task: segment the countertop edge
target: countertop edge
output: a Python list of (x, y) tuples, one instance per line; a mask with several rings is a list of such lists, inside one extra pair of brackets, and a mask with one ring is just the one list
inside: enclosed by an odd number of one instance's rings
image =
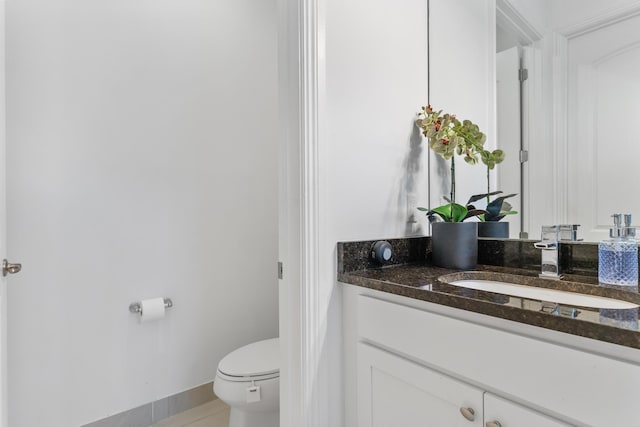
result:
[(423, 289), (384, 280), (379, 280), (360, 275), (356, 272), (339, 272), (337, 278), (339, 282), (418, 300), (507, 320), (582, 337), (635, 349), (640, 349), (640, 332), (602, 324), (598, 324), (582, 320), (555, 316), (548, 313), (531, 311), (509, 306)]

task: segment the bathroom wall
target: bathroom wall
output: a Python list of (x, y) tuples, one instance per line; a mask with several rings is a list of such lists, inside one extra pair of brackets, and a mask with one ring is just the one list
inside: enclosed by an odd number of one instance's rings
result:
[[(321, 94), (320, 132), (321, 238), (321, 277), (324, 290), (320, 308), (326, 311), (326, 335), (320, 338), (326, 357), (319, 369), (319, 392), (329, 393), (327, 418), (317, 425), (356, 426), (355, 405), (343, 406), (345, 402), (355, 403), (351, 382), (344, 383), (347, 388), (342, 392), (343, 376), (355, 373), (355, 353), (347, 351), (342, 361), (338, 360), (342, 331), (339, 319), (342, 308), (339, 289), (336, 285), (336, 242), (423, 235), (429, 234), (426, 218), (414, 208), (429, 205), (427, 145), (413, 123), (420, 106), (426, 105), (429, 76), (427, 60), (427, 1), (423, 0), (397, 2), (389, 0), (343, 2), (332, 0), (325, 5), (326, 33)], [(477, 115), (476, 121), (490, 127), (491, 105), (488, 75), (492, 72), (487, 58), (484, 68), (456, 67), (455, 56), (461, 61), (468, 55), (479, 56), (489, 52), (491, 32), (487, 30), (485, 38), (474, 33), (461, 31), (457, 39), (467, 45), (451, 45), (450, 20), (432, 15), (439, 22), (429, 32), (433, 43), (439, 44), (431, 66), (432, 100), (463, 114)], [(490, 15), (489, 2), (483, 2), (480, 16), (475, 16), (474, 27), (489, 25)], [(475, 6), (476, 0), (454, 2), (457, 7)], [(472, 95), (458, 93), (469, 86), (477, 85)], [(476, 12), (472, 7), (469, 16)]]
[(356, 425), (348, 418), (343, 424), (342, 369), (340, 342), (342, 334), (340, 321), (341, 315), (340, 288), (336, 286), (336, 242), (340, 241), (427, 234), (426, 219), (416, 211), (416, 206), (427, 206), (428, 193), (425, 145), (413, 122), (421, 106), (427, 104), (427, 0), (357, 0), (353, 1), (328, 0), (325, 11), (326, 27), (325, 31), (320, 122), (320, 203), (321, 215), (320, 270), (322, 289), (321, 311), (326, 313), (326, 334), (320, 339), (325, 357), (319, 369), (317, 391), (330, 395), (329, 407), (321, 410), (325, 418), (316, 425), (347, 426)]
[[(20, 275), (11, 278), (8, 291), (9, 426), (14, 427), (68, 427), (81, 425), (211, 381), (220, 358), (237, 346), (277, 335), (277, 148), (275, 135), (277, 79), (276, 60), (276, 1), (267, 0), (23, 0), (7, 3), (8, 256), (25, 267)], [(141, 324), (127, 309), (130, 302), (156, 296), (172, 297), (174, 306), (162, 321)]]
[[(492, 150), (496, 148), (495, 128), (496, 124), (495, 105), (495, 1), (448, 0), (431, 2), (430, 7), (431, 28), (430, 55), (431, 60), (430, 73), (430, 98), (433, 108), (456, 115), (461, 119), (467, 119), (477, 124), (486, 136), (485, 149)], [(487, 193), (486, 166), (480, 162), (475, 165), (469, 165), (458, 155), (455, 160), (456, 202), (464, 205), (471, 195)], [(451, 163), (430, 152), (432, 161), (430, 170), (431, 206), (438, 206), (446, 203), (444, 197), (449, 197), (451, 185), (450, 174)], [(495, 168), (492, 174), (492, 188), (496, 190), (495, 177)], [(449, 16), (455, 16), (455, 21), (450, 23)]]

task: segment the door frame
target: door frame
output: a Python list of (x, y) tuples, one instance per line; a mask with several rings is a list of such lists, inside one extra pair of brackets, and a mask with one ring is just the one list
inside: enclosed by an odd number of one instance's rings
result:
[[(6, 0), (1, 0), (0, 5), (0, 124), (0, 237), (0, 258), (6, 258), (7, 254), (6, 239), (7, 231), (6, 210), (6, 68), (5, 63), (6, 53), (6, 22), (5, 18)], [(0, 275), (0, 427), (8, 427), (7, 379), (7, 279)]]
[(324, 36), (324, 0), (278, 0), (279, 130), (280, 147), (279, 184), (279, 258), (283, 265), (279, 286), (279, 326), (281, 349), (281, 427), (307, 427), (327, 425), (328, 414), (319, 408), (328, 407), (329, 395), (319, 391), (318, 382), (327, 372), (319, 372), (321, 349), (318, 340), (321, 335), (322, 319), (318, 304), (320, 291), (319, 264), (319, 165), (318, 160), (320, 89), (324, 66), (322, 51)]
[[(539, 54), (534, 52), (543, 50), (542, 42), (544, 35), (521, 14), (513, 5), (510, 0), (496, 0), (496, 25), (500, 26), (515, 37), (522, 48), (521, 57), (521, 68), (528, 69), (528, 78), (521, 83), (520, 103), (521, 107), (521, 142), (520, 150), (527, 152), (530, 156), (535, 148), (530, 145), (546, 138), (535, 124), (545, 121), (544, 116), (539, 113), (540, 109), (532, 106), (540, 102), (537, 94), (543, 87), (543, 65)], [(528, 238), (538, 232), (539, 226), (534, 219), (540, 216), (535, 210), (537, 206), (531, 202), (531, 176), (536, 175), (530, 169), (530, 162), (521, 160), (521, 181), (520, 198), (521, 202), (520, 219), (520, 238)], [(552, 157), (547, 161), (553, 161)]]

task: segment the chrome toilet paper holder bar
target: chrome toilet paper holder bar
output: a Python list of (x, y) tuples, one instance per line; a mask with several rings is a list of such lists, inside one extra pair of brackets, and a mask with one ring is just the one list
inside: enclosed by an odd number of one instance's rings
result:
[[(141, 302), (134, 302), (129, 305), (129, 311), (132, 313), (136, 313), (141, 314), (142, 312)], [(173, 303), (171, 299), (169, 298), (164, 298), (164, 304), (165, 308), (169, 308), (173, 307)]]

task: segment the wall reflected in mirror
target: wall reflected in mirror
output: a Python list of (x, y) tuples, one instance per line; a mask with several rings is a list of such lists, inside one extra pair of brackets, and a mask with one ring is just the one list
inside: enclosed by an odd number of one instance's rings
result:
[(521, 213), (507, 218), (511, 223), (510, 238), (525, 237), (538, 239), (542, 225), (557, 224), (580, 224), (579, 237), (587, 241), (597, 241), (607, 237), (611, 214), (615, 212), (632, 213), (640, 220), (640, 198), (636, 197), (640, 175), (637, 159), (640, 155), (640, 134), (633, 129), (640, 120), (640, 29), (640, 1), (619, 0), (610, 2), (586, 0), (496, 0), (496, 88), (497, 146), (507, 153), (505, 161), (496, 168), (496, 187), (508, 193), (517, 192), (521, 196), (513, 199), (512, 206)]

